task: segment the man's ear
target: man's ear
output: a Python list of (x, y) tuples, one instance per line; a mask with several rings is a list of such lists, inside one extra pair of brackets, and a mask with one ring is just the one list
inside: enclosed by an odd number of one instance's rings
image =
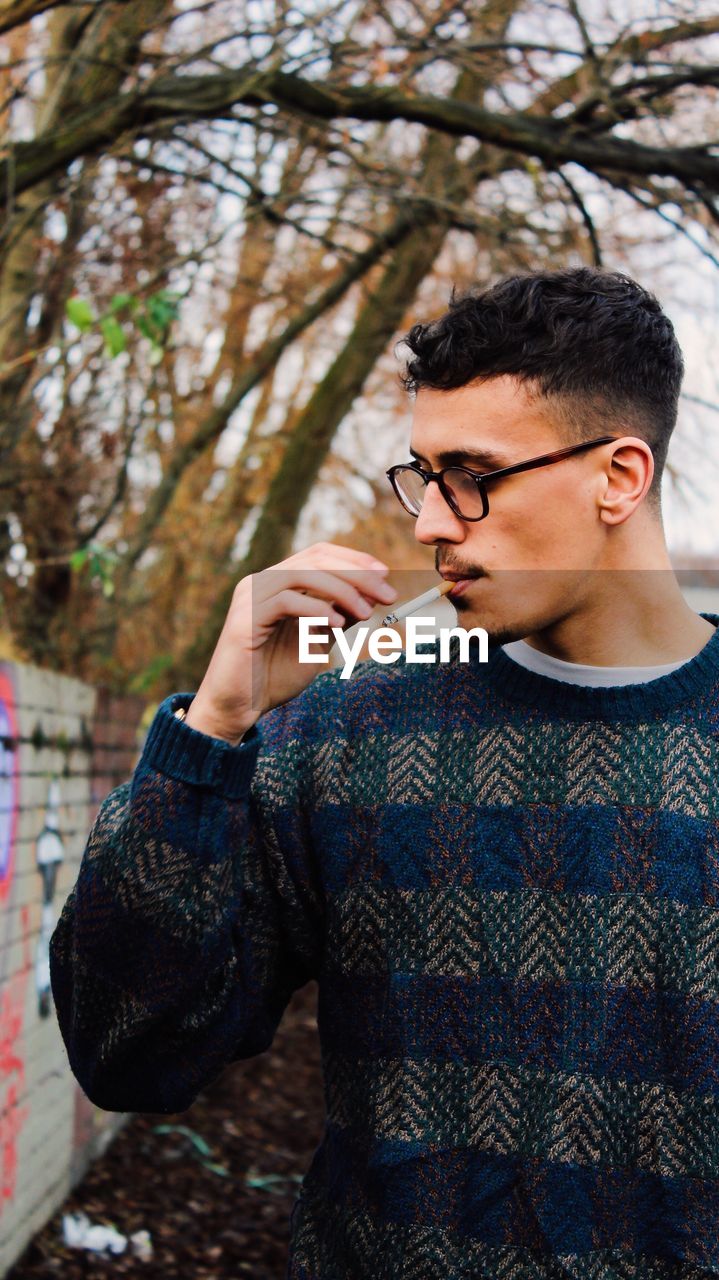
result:
[(620, 524), (630, 517), (644, 499), (651, 485), (654, 474), (654, 461), (650, 445), (637, 437), (623, 437), (614, 447), (609, 455), (599, 466), (599, 490), (598, 505), (604, 522), (610, 524)]

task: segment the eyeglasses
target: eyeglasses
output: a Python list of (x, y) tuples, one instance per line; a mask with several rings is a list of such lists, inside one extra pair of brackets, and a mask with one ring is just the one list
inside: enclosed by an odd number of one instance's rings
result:
[(467, 521), (480, 521), (489, 514), (489, 504), (486, 489), (488, 483), (509, 475), (548, 465), (580, 452), (622, 438), (613, 436), (605, 436), (543, 455), (487, 473), (480, 473), (461, 466), (446, 467), (438, 472), (424, 470), (416, 462), (392, 466), (386, 473), (396, 495), (405, 510), (416, 519), (423, 505), (427, 485), (432, 481), (436, 481), (443, 497), (453, 512), (460, 518)]

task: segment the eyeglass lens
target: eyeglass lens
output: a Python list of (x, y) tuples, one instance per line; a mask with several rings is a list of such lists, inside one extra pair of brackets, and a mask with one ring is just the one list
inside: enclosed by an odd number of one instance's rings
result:
[[(462, 469), (448, 469), (444, 474), (444, 484), (457, 512), (470, 518), (483, 516), (484, 506), (480, 489), (475, 480)], [(396, 483), (407, 509), (416, 515), (420, 512), (425, 496), (427, 487), (421, 475), (416, 469), (408, 468), (397, 472)]]

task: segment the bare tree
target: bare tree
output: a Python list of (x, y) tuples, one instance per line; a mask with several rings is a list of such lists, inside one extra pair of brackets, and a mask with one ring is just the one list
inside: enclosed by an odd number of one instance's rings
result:
[[(593, 214), (598, 194), (692, 240), (699, 254), (715, 254), (719, 157), (714, 142), (718, 69), (711, 59), (719, 18), (662, 0), (652, 21), (563, 3), (486, 4), (478, 10), (442, 0), (392, 0), (384, 4), (306, 5), (303, 24), (274, 0), (250, 7), (207, 3), (179, 11), (170, 3), (103, 0), (93, 5), (0, 5), (0, 28), (12, 34), (1, 189), (7, 212), (0, 276), (0, 556), (8, 570), (3, 593), (16, 639), (33, 659), (123, 684), (139, 668), (161, 683), (154, 659), (159, 618), (167, 635), (162, 659), (177, 680), (198, 677), (238, 576), (286, 555), (341, 427), (447, 252), (458, 236), (475, 246), (486, 275), (545, 259), (601, 261), (622, 252)], [(82, 334), (69, 322), (73, 299), (91, 315)]]

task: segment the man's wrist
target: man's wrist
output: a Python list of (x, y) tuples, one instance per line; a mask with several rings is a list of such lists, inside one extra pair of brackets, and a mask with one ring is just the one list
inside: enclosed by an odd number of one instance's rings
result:
[(229, 745), (236, 746), (240, 744), (253, 726), (245, 725), (233, 731), (229, 731), (223, 726), (218, 725), (216, 721), (196, 707), (196, 699), (186, 708), (177, 708), (174, 713), (176, 717), (198, 732), (203, 734), (229, 743)]

